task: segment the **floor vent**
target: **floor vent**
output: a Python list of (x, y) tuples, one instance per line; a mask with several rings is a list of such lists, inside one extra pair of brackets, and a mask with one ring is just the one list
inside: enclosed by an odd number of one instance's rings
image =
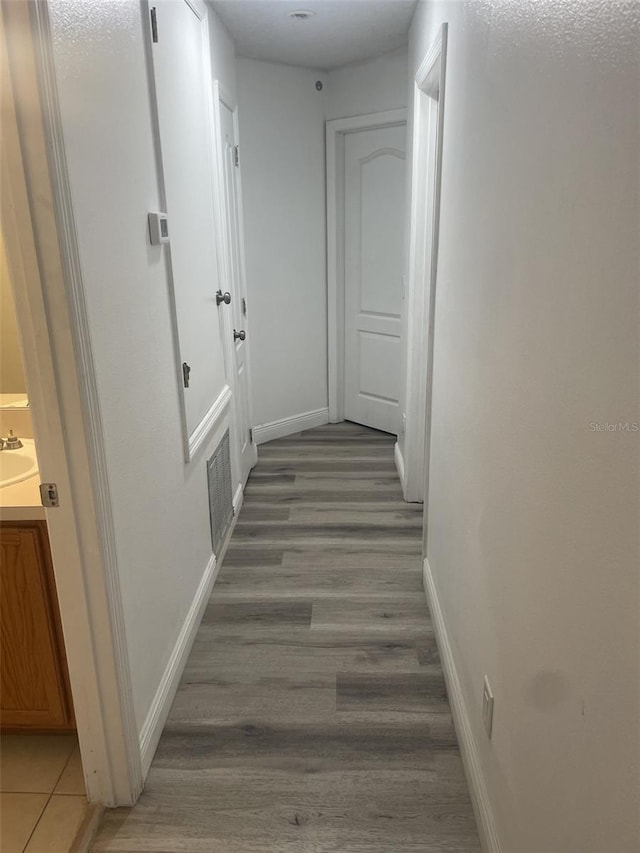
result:
[(213, 553), (218, 556), (233, 517), (233, 512), (229, 431), (227, 430), (214, 453), (207, 462), (207, 472), (209, 495), (211, 534)]

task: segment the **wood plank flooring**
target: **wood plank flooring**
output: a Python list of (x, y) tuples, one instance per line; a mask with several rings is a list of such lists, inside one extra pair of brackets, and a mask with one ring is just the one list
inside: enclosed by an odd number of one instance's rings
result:
[(421, 506), (404, 504), (393, 461), (393, 438), (349, 423), (318, 428), (261, 446), (259, 463), (247, 483), (245, 501), (141, 798), (135, 808), (109, 811), (92, 849), (98, 853), (360, 853), (478, 853), (480, 848), (421, 580)]

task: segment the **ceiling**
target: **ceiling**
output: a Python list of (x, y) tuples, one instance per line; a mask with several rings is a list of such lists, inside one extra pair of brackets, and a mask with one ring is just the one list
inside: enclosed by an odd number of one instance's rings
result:
[[(408, 32), (417, 0), (209, 0), (235, 40), (239, 56), (298, 66), (328, 70), (383, 54), (404, 46), (407, 42)], [(316, 13), (306, 20), (298, 20), (290, 17), (290, 12), (306, 10)]]

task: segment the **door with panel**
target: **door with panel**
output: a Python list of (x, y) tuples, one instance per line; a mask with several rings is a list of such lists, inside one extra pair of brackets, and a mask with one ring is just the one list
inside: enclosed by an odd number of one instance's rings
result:
[(345, 288), (345, 390), (344, 411), (346, 419), (393, 434), (398, 433), (401, 374), (401, 325), (406, 128), (404, 124), (352, 132), (345, 135), (344, 162), (344, 266)]
[(222, 323), (215, 294), (220, 286), (218, 248), (215, 243), (213, 119), (206, 6), (198, 0), (176, 0), (150, 7), (150, 17), (155, 96), (167, 213), (172, 276), (175, 324), (178, 342), (180, 379), (183, 386), (185, 427), (189, 459), (197, 443), (212, 425), (211, 414), (220, 408), (220, 402), (229, 394), (224, 359)]
[(246, 281), (244, 267), (242, 231), (241, 195), (239, 181), (239, 152), (237, 138), (237, 124), (235, 112), (220, 98), (220, 127), (224, 177), (225, 217), (227, 252), (227, 288), (231, 295), (230, 307), (233, 324), (233, 360), (231, 381), (233, 385), (236, 442), (241, 482), (245, 483), (251, 469), (257, 461), (257, 454), (251, 431), (251, 402), (249, 357), (250, 343), (248, 334)]

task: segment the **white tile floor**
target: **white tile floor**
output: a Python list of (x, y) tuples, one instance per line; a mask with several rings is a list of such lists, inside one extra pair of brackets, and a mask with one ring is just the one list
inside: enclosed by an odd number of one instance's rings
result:
[(69, 853), (80, 828), (88, 814), (89, 808), (86, 797), (79, 751), (75, 735), (3, 735), (0, 739), (0, 848), (3, 853)]

